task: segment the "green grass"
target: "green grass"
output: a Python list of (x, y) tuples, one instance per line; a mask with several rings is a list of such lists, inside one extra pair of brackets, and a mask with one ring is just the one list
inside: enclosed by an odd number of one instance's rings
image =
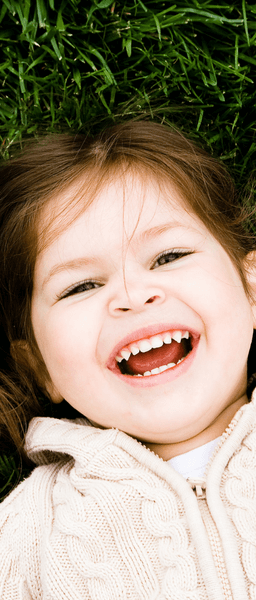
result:
[(0, 133), (3, 153), (7, 157), (14, 141), (45, 131), (60, 131), (64, 128), (85, 129), (90, 126), (116, 120), (119, 116), (138, 117), (148, 113), (159, 119), (177, 123), (198, 138), (232, 167), (240, 183), (241, 176), (251, 170), (255, 148), (256, 96), (255, 86), (256, 54), (256, 5), (242, 1), (232, 3), (190, 0), (176, 3), (157, 1), (98, 2), (43, 0), (2, 0), (0, 41), (2, 52), (0, 71), (2, 86)]
[[(178, 2), (142, 0), (113, 1), (59, 0), (2, 0), (0, 11), (0, 76), (1, 82), (0, 137), (2, 155), (6, 158), (12, 154), (12, 148), (26, 138), (43, 132), (60, 131), (67, 129), (85, 131), (98, 128), (122, 118), (150, 118), (178, 125), (225, 162), (232, 171), (238, 186), (244, 185), (254, 168), (255, 155), (256, 105), (255, 75), (256, 71), (256, 4), (243, 0), (234, 2), (185, 0)], [(12, 485), (17, 461), (5, 458), (0, 463), (0, 491), (2, 484), (3, 493)]]
[(30, 474), (30, 469), (25, 467), (22, 464), (20, 459), (17, 454), (14, 453), (12, 454), (0, 456), (0, 500), (3, 500), (14, 488), (21, 481)]

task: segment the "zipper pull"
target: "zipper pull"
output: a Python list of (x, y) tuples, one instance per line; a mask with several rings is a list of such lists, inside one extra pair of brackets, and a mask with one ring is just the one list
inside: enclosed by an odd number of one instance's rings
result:
[(198, 499), (202, 499), (206, 498), (206, 483), (204, 479), (202, 479), (194, 480), (189, 478), (188, 480), (187, 480), (193, 491)]

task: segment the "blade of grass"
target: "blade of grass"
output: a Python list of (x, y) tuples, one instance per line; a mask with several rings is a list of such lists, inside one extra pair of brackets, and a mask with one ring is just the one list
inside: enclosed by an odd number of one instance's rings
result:
[(242, 9), (244, 24), (245, 32), (248, 45), (249, 47), (250, 45), (250, 40), (248, 30), (247, 16), (246, 11), (246, 5), (245, 0), (242, 0)]

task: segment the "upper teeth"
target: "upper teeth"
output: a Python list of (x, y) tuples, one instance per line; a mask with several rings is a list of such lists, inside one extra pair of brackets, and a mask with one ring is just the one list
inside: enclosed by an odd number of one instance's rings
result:
[(179, 343), (180, 343), (183, 338), (189, 339), (189, 331), (174, 330), (169, 332), (161, 333), (146, 339), (141, 340), (137, 342), (134, 342), (124, 347), (116, 357), (116, 361), (121, 362), (124, 358), (127, 362), (132, 354), (135, 355), (140, 352), (144, 353), (149, 351), (154, 348), (162, 347), (164, 343), (169, 344), (174, 340)]

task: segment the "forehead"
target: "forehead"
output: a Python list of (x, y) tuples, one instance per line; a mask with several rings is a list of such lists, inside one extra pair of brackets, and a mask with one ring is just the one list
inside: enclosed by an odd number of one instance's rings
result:
[(123, 242), (137, 237), (144, 231), (149, 229), (152, 236), (168, 226), (198, 227), (206, 232), (207, 230), (197, 216), (192, 213), (185, 200), (172, 182), (166, 181), (159, 182), (149, 174), (140, 174), (129, 171), (114, 176), (108, 181), (103, 183), (100, 187), (87, 185), (86, 176), (82, 177), (60, 194), (49, 200), (42, 214), (39, 226), (39, 249), (42, 250), (66, 236), (67, 231), (73, 231), (75, 236), (82, 223), (85, 236), (88, 235), (87, 241), (93, 242), (92, 238), (97, 239), (99, 232), (110, 237), (120, 234)]

